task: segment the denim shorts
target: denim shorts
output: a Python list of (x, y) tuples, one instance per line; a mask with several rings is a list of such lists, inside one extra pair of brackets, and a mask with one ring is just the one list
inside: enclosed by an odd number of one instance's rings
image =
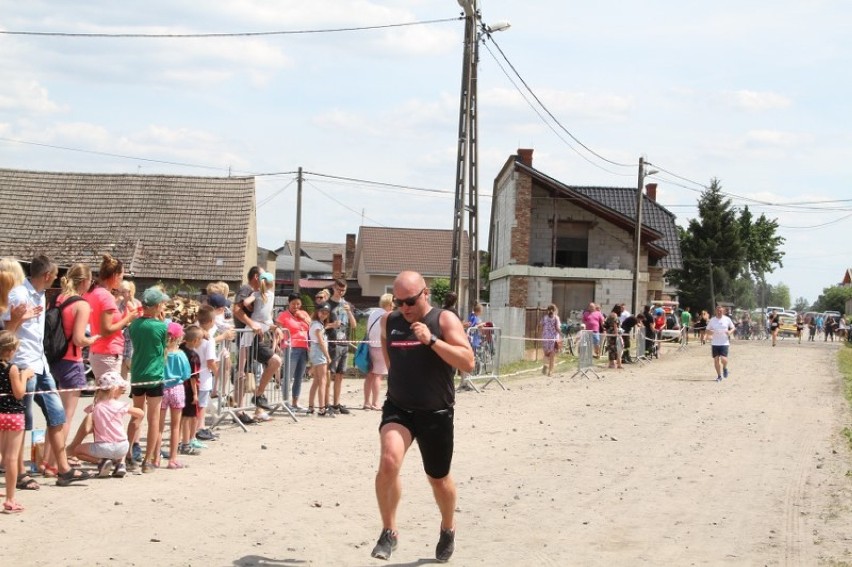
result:
[(48, 371), (41, 374), (36, 374), (34, 380), (27, 380), (27, 393), (55, 391), (51, 393), (37, 393), (33, 395), (25, 395), (24, 400), (25, 414), (25, 429), (29, 431), (33, 429), (33, 411), (32, 404), (33, 400), (40, 407), (45, 418), (47, 427), (49, 428), (64, 425), (67, 418), (59, 396), (56, 392), (56, 383)]

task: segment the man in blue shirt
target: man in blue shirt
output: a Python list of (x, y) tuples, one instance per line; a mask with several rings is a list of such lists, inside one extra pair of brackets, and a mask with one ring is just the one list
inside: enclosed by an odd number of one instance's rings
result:
[[(7, 324), (7, 330), (15, 333), (21, 343), (12, 361), (19, 369), (33, 369), (36, 379), (27, 381), (27, 393), (24, 398), (25, 412), (25, 430), (33, 430), (32, 400), (39, 405), (45, 418), (47, 427), (46, 437), (56, 461), (57, 485), (66, 486), (75, 481), (85, 480), (91, 477), (88, 472), (69, 466), (65, 449), (65, 427), (66, 415), (44, 353), (44, 337), (46, 304), (45, 291), (57, 279), (57, 265), (44, 255), (34, 257), (30, 265), (30, 276), (20, 285), (12, 289), (9, 295), (10, 310), (3, 317)], [(19, 489), (37, 489), (39, 484), (23, 473), (16, 484)], [(26, 313), (22, 320), (13, 323), (9, 314), (12, 308), (22, 304), (27, 306)], [(24, 471), (22, 450), (19, 470)]]

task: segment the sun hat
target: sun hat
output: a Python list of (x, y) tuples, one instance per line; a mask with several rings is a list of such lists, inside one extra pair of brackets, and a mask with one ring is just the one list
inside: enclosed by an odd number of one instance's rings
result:
[(121, 374), (115, 371), (107, 371), (97, 378), (96, 385), (98, 389), (111, 389), (117, 387), (124, 389), (128, 387), (128, 383), (121, 375)]

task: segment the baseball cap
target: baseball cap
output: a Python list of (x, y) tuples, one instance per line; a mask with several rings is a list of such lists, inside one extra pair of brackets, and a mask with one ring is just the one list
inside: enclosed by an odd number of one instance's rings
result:
[(233, 303), (221, 294), (215, 293), (208, 296), (207, 301), (209, 305), (215, 308), (220, 308), (229, 306)]
[(330, 311), (330, 307), (328, 303), (321, 303), (316, 306), (316, 310), (318, 311), (323, 310)]
[(142, 299), (143, 306), (152, 307), (164, 302), (169, 301), (170, 297), (157, 287), (152, 287), (147, 289), (143, 292)]
[(274, 275), (270, 272), (263, 272), (259, 277), (260, 279), (270, 283), (274, 281)]
[(174, 322), (169, 322), (167, 329), (167, 333), (170, 338), (176, 338), (180, 337), (184, 335), (184, 331), (183, 326), (178, 323)]
[(120, 373), (113, 371), (107, 371), (97, 378), (96, 385), (98, 389), (111, 389), (117, 387), (124, 389), (128, 387), (128, 382), (122, 377)]

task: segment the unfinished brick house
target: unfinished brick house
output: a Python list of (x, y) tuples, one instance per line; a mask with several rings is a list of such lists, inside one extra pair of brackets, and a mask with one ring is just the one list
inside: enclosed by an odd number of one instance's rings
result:
[[(566, 318), (570, 312), (582, 309), (591, 301), (599, 302), (606, 311), (615, 303), (632, 304), (636, 187), (593, 187), (566, 185), (533, 168), (531, 149), (519, 149), (517, 155), (510, 156), (494, 181), (489, 241), (491, 257), (490, 294), (492, 307), (542, 308), (554, 302)], [(649, 184), (644, 196), (639, 275), (639, 292), (640, 304), (656, 299), (673, 299), (677, 291), (668, 286), (664, 277), (667, 270), (680, 267), (681, 257), (675, 216), (656, 202), (656, 185)]]

